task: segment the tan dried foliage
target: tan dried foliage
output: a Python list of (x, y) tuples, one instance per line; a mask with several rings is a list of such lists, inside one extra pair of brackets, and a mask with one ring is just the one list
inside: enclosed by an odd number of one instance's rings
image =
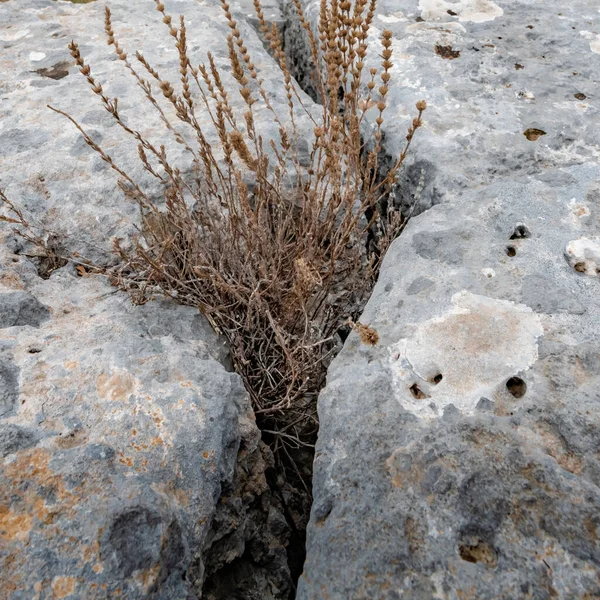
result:
[[(114, 33), (110, 10), (106, 8), (105, 27), (108, 43), (145, 95), (149, 109), (157, 111), (166, 132), (188, 151), (196, 176), (190, 180), (172, 165), (163, 146), (157, 147), (119, 115), (118, 100), (109, 98), (74, 41), (69, 46), (73, 59), (106, 110), (136, 146), (143, 167), (164, 189), (164, 204), (160, 209), (147, 192), (98, 145), (70, 115), (53, 108), (73, 122), (87, 142), (118, 175), (124, 193), (140, 205), (143, 223), (132, 250), (124, 250), (117, 240), (115, 249), (123, 261), (113, 277), (139, 303), (159, 291), (201, 311), (228, 343), (236, 371), (242, 376), (260, 421), (276, 434), (276, 444), (310, 444), (317, 429), (316, 396), (324, 381), (325, 369), (339, 345), (338, 333), (349, 319), (357, 317), (376, 280), (382, 257), (405, 223), (392, 198), (398, 173), (426, 107), (421, 101), (406, 137), (406, 148), (384, 172), (379, 161), (392, 65), (392, 33), (383, 31), (380, 67), (364, 73), (368, 48), (368, 32), (375, 13), (376, 0), (321, 1), (318, 29), (314, 32), (305, 17), (299, 0), (293, 0), (316, 68), (313, 74), (322, 109), (319, 117), (306, 110), (315, 127), (308, 167), (301, 164), (296, 116), (305, 104), (291, 73), (277, 28), (267, 23), (259, 0), (254, 0), (259, 25), (280, 68), (289, 111), (285, 117), (275, 112), (226, 0), (220, 0), (230, 31), (226, 45), (236, 89), (227, 89), (210, 52), (206, 64), (193, 65), (188, 52), (185, 18), (172, 19), (161, 0), (154, 0), (180, 57), (176, 81), (157, 71), (139, 51), (130, 59)], [(268, 111), (279, 130), (278, 139), (263, 139), (255, 118), (256, 103)], [(359, 323), (354, 326), (365, 343), (377, 343), (377, 333)], [(368, 111), (374, 111), (375, 128), (371, 139), (363, 140)], [(239, 92), (243, 109), (237, 111), (230, 97)], [(209, 117), (211, 132), (199, 125)]]

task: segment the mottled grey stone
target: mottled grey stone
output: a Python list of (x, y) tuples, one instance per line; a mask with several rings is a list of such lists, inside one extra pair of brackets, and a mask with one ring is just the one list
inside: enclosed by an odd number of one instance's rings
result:
[(28, 293), (23, 292), (0, 293), (0, 328), (29, 325), (37, 328), (43, 322), (49, 318), (49, 313), (48, 308), (41, 304), (35, 297)]
[(160, 514), (142, 506), (135, 506), (116, 515), (109, 528), (105, 547), (101, 549), (101, 555), (104, 554), (103, 560), (108, 561), (112, 559), (116, 561), (117, 567), (122, 573), (124, 577), (128, 577), (136, 571), (150, 568), (160, 560), (162, 541), (161, 525), (162, 521)]
[(494, 405), (490, 400), (482, 396), (476, 406), (477, 409), (481, 411), (489, 412), (493, 411)]
[[(0, 360), (0, 450), (6, 461), (0, 464), (0, 504), (11, 528), (0, 549), (3, 583), (15, 586), (14, 598), (32, 598), (38, 589), (51, 598), (54, 590), (71, 589), (73, 597), (198, 598), (204, 581), (208, 556), (220, 557), (223, 565), (239, 556), (219, 548), (219, 540), (211, 533), (219, 499), (226, 488), (234, 506), (230, 514), (240, 527), (240, 554), (258, 537), (251, 524), (268, 510), (250, 509), (249, 500), (234, 484), (238, 468), (247, 472), (246, 477), (264, 480), (265, 464), (251, 457), (262, 452), (249, 401), (238, 376), (227, 371), (219, 361), (223, 353), (219, 339), (194, 309), (159, 300), (135, 307), (101, 277), (79, 278), (62, 269), (46, 281), (35, 278), (30, 293), (52, 310), (38, 328), (0, 330), (0, 346), (6, 348)], [(268, 487), (255, 485), (253, 500), (264, 503)], [(57, 541), (49, 522), (70, 540), (68, 546)], [(16, 262), (11, 273), (15, 282), (22, 273)], [(259, 580), (270, 582), (267, 569)]]
[[(593, 256), (580, 266), (577, 252), (591, 254), (600, 229), (597, 107), (593, 100), (600, 74), (599, 15), (592, 1), (580, 0), (558, 9), (549, 2), (533, 4), (516, 0), (439, 2), (434, 0), (381, 0), (370, 32), (374, 39), (384, 28), (393, 30), (393, 69), (383, 143), (390, 156), (399, 155), (415, 101), (426, 99), (425, 127), (415, 137), (400, 202), (410, 205), (425, 188), (415, 212), (434, 207), (412, 220), (386, 256), (378, 284), (360, 320), (379, 331), (380, 343), (366, 353), (353, 332), (329, 370), (327, 385), (319, 397), (320, 427), (313, 484), (314, 506), (307, 534), (307, 558), (297, 595), (298, 600), (362, 598), (423, 600), (464, 597), (492, 600), (530, 597), (567, 599), (600, 596), (597, 540), (600, 469), (597, 441), (600, 430), (598, 415), (600, 303)], [(449, 46), (460, 54), (450, 61), (435, 53), (435, 45)], [(313, 24), (318, 16), (318, 1), (303, 2)], [(423, 278), (435, 282), (425, 294), (411, 294)], [(534, 142), (523, 134), (535, 126), (547, 132)], [(509, 381), (517, 376), (523, 382), (518, 391)], [(368, 67), (381, 60), (372, 52)], [(437, 383), (432, 379), (438, 370), (444, 377)], [(421, 163), (425, 182), (416, 174)]]
[[(67, 249), (104, 263), (114, 238), (127, 239), (139, 221), (139, 210), (117, 186), (118, 175), (89, 148), (73, 125), (62, 116), (47, 109), (49, 104), (73, 116), (110, 155), (151, 197), (162, 200), (163, 194), (160, 184), (146, 173), (139, 159), (136, 141), (128, 138), (109, 114), (76, 67), (68, 49), (71, 39), (79, 43), (82, 55), (111, 97), (119, 96), (119, 114), (129, 126), (141, 132), (157, 147), (164, 145), (169, 162), (186, 176), (193, 176), (190, 156), (171, 136), (135, 81), (107, 43), (104, 28), (104, 3), (36, 0), (0, 1), (0, 21), (3, 25), (0, 41), (0, 70), (3, 74), (0, 156), (2, 160), (2, 187), (12, 201), (24, 207), (30, 215), (65, 238)], [(152, 0), (131, 3), (127, 0), (110, 0), (115, 36), (135, 64), (135, 51), (139, 50), (163, 78), (176, 82), (179, 78), (179, 59), (175, 44)], [(226, 38), (230, 31), (220, 1), (190, 2), (186, 0), (170, 0), (165, 7), (176, 22), (181, 14), (186, 16), (188, 48), (192, 64), (207, 63), (207, 50), (213, 54), (224, 84), (230, 91), (229, 100), (241, 121), (247, 108), (231, 75)], [(259, 73), (271, 104), (286, 127), (288, 110), (282, 75), (247, 18), (253, 7), (251, 1), (231, 4), (247, 49)], [(265, 140), (277, 139), (279, 127), (268, 111), (256, 110), (254, 116), (257, 129)], [(192, 87), (193, 98), (197, 101), (196, 117), (209, 141), (218, 144), (216, 133), (198, 92)], [(277, 1), (265, 2), (265, 16), (269, 22), (281, 24)], [(153, 82), (155, 96), (177, 128), (182, 126)], [(299, 131), (312, 133), (314, 125), (299, 110), (295, 121)], [(192, 146), (197, 136), (183, 128)]]
[[(567, 599), (599, 595), (600, 563), (596, 538), (600, 500), (598, 393), (600, 382), (600, 298), (595, 281), (569, 268), (562, 257), (566, 243), (579, 231), (593, 231), (580, 206), (600, 178), (600, 168), (592, 164), (566, 168), (555, 176), (525, 182), (505, 181), (465, 194), (458, 201), (440, 204), (412, 220), (385, 257), (380, 280), (360, 320), (379, 331), (380, 343), (366, 353), (353, 332), (330, 368), (328, 382), (319, 399), (320, 430), (315, 461), (313, 492), (315, 500), (307, 537), (307, 558), (297, 597), (301, 599), (390, 598), (391, 589), (401, 598), (425, 599), (466, 595), (485, 600), (531, 597)], [(426, 296), (406, 293), (423, 277), (434, 282)], [(518, 224), (525, 224), (530, 234), (513, 236)], [(509, 241), (518, 250), (512, 258), (503, 251)], [(400, 277), (408, 286), (385, 286)], [(415, 385), (424, 395), (418, 399), (410, 388)], [(453, 254), (462, 257), (454, 263), (447, 262)], [(593, 215), (598, 207), (586, 205)], [(524, 384), (510, 383), (517, 376)]]
[(413, 245), (418, 255), (427, 259), (438, 259), (449, 264), (458, 264), (462, 261), (464, 250), (462, 242), (466, 241), (460, 234), (454, 231), (442, 231), (438, 232), (424, 232), (420, 235), (413, 238)]
[(0, 454), (3, 458), (15, 452), (34, 446), (37, 442), (37, 438), (33, 431), (24, 427), (12, 424), (2, 423), (0, 426)]
[(417, 277), (408, 287), (406, 291), (407, 294), (410, 295), (418, 294), (420, 292), (428, 289), (435, 285), (435, 282), (425, 277)]
[(532, 273), (525, 278), (522, 288), (521, 301), (536, 311), (550, 314), (559, 312), (577, 314), (582, 314), (586, 312), (586, 307), (575, 297), (570, 289), (557, 286), (556, 280), (540, 274)]
[(17, 402), (19, 389), (18, 378), (19, 369), (9, 358), (0, 356), (0, 418), (5, 417), (13, 412)]

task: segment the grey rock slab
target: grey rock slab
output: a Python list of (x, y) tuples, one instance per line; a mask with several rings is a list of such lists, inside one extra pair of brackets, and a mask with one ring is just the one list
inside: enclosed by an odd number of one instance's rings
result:
[[(1, 272), (0, 297), (23, 300), (27, 306), (44, 307), (44, 319), (11, 322), (0, 330), (0, 559), (2, 598), (14, 600), (40, 598), (154, 598), (180, 600), (200, 597), (208, 560), (214, 563), (220, 552), (212, 525), (224, 489), (232, 504), (231, 519), (236, 519), (241, 533), (240, 554), (253, 537), (249, 531), (248, 501), (234, 485), (238, 468), (253, 482), (251, 490), (258, 504), (268, 487), (264, 478), (265, 461), (245, 457), (261, 456), (260, 437), (241, 379), (222, 365), (222, 343), (195, 309), (158, 301), (136, 306), (99, 276), (78, 277), (68, 265), (44, 281), (29, 272), (28, 261), (13, 262), (4, 244), (0, 253)], [(238, 556), (234, 552), (221, 559), (224, 564)]]
[(0, 356), (0, 419), (14, 412), (17, 401), (19, 391), (18, 374), (18, 369), (10, 358), (5, 356)]
[[(73, 40), (80, 44), (81, 53), (109, 98), (118, 97), (120, 117), (159, 148), (164, 143), (168, 159), (187, 177), (193, 177), (192, 159), (168, 132), (155, 111), (106, 40), (104, 29), (104, 2), (74, 3), (69, 1), (11, 0), (0, 3), (0, 70), (3, 74), (0, 83), (0, 158), (2, 165), (0, 184), (9, 198), (22, 207), (27, 218), (64, 238), (66, 249), (103, 262), (114, 238), (123, 238), (125, 245), (138, 219), (139, 208), (116, 186), (119, 176), (87, 145), (70, 121), (46, 108), (49, 104), (73, 116), (97, 143), (160, 205), (163, 195), (162, 187), (143, 170), (136, 146), (103, 107), (70, 56), (67, 46)], [(112, 0), (105, 4), (111, 8), (115, 36), (140, 74), (151, 81), (156, 98), (176, 128), (180, 126), (172, 106), (164, 98), (154, 80), (134, 58), (139, 49), (162, 77), (179, 89), (179, 58), (174, 42), (153, 0)], [(231, 74), (226, 39), (230, 31), (219, 1), (169, 0), (164, 4), (176, 23), (180, 14), (186, 15), (188, 51), (193, 64), (207, 63), (207, 52), (212, 52), (240, 123), (247, 108)], [(275, 111), (284, 121), (289, 111), (279, 68), (264, 48), (254, 28), (245, 20), (251, 6), (233, 7), (241, 33)], [(260, 102), (255, 105), (254, 116), (258, 130), (265, 140), (279, 139), (279, 125)], [(210, 142), (216, 139), (208, 112), (202, 108), (197, 89), (191, 91), (198, 104), (197, 117)], [(313, 132), (307, 116), (297, 113), (298, 131)], [(194, 136), (182, 129), (185, 137), (193, 143)], [(266, 16), (272, 19), (275, 3)], [(213, 145), (219, 159), (218, 144)]]
[(313, 486), (314, 502), (307, 535), (307, 557), (297, 596), (299, 600), (471, 598), (486, 600), (522, 598), (591, 598), (600, 595), (600, 553), (598, 543), (600, 499), (600, 290), (597, 278), (572, 268), (564, 249), (572, 239), (593, 238), (599, 208), (600, 165), (589, 164), (544, 171), (544, 177), (501, 181), (436, 206), (412, 220), (386, 256), (378, 283), (360, 321), (376, 329), (381, 339), (377, 346), (365, 346), (353, 332), (330, 368), (318, 405), (320, 421)]
[[(387, 254), (377, 286), (360, 320), (379, 331), (380, 343), (366, 347), (353, 332), (332, 365), (319, 400), (320, 427), (313, 484), (314, 504), (307, 534), (307, 559), (297, 595), (298, 600), (362, 598), (445, 599), (582, 598), (599, 596), (598, 511), (600, 501), (599, 424), (600, 297), (597, 274), (597, 242), (600, 229), (600, 183), (597, 91), (600, 76), (599, 13), (595, 1), (579, 0), (565, 5), (515, 0), (380, 0), (369, 35), (372, 43), (366, 67), (377, 66), (381, 49), (376, 42), (385, 28), (393, 31), (393, 61), (383, 144), (392, 159), (401, 152), (416, 101), (424, 99), (429, 105), (400, 177), (397, 199), (415, 214), (434, 206), (412, 221)], [(319, 2), (303, 1), (310, 23), (317, 23)], [(301, 52), (297, 31), (289, 29)]]

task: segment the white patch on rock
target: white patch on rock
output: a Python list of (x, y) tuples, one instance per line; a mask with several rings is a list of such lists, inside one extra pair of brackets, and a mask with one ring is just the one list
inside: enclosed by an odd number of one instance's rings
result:
[(590, 31), (583, 30), (578, 33), (583, 37), (583, 38), (590, 41), (590, 47), (591, 51), (600, 54), (600, 35)]
[(495, 277), (496, 274), (494, 269), (490, 268), (485, 268), (481, 270), (481, 271), (484, 276), (488, 278), (491, 278)]
[(459, 2), (449, 2), (445, 0), (419, 0), (419, 7), (421, 11), (421, 17), (426, 20), (447, 19), (449, 15), (448, 10), (456, 13), (460, 21), (482, 22), (494, 20), (497, 17), (503, 15), (504, 11), (496, 3), (491, 0), (459, 0)]
[(0, 35), (0, 41), (7, 41), (5, 42), (16, 41), (27, 36), (31, 32), (28, 30), (20, 30), (16, 31), (8, 31)]
[(404, 407), (421, 418), (429, 419), (441, 416), (444, 407), (452, 404), (464, 413), (472, 414), (481, 397), (491, 397), (511, 377), (530, 368), (538, 359), (538, 339), (544, 332), (539, 316), (528, 306), (508, 301), (499, 300), (462, 291), (452, 297), (452, 308), (442, 316), (417, 324), (412, 337), (401, 340), (391, 348), (391, 365), (397, 398)]
[(524, 100), (528, 102), (532, 102), (535, 101), (535, 96), (532, 92), (525, 90), (521, 90), (517, 92), (515, 92), (515, 96), (519, 99), (520, 99)]
[(388, 24), (401, 22), (408, 20), (401, 11), (390, 15), (378, 15), (378, 19), (384, 23), (388, 23)]
[(42, 52), (31, 52), (29, 55), (29, 60), (33, 62), (37, 62), (42, 60), (46, 58), (46, 54)]
[(576, 270), (591, 276), (600, 276), (600, 237), (592, 239), (583, 237), (569, 242), (566, 247), (565, 254), (571, 266)]

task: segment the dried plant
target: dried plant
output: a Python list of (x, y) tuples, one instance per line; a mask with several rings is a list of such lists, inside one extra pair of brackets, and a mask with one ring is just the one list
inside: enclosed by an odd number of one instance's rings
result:
[[(157, 205), (146, 191), (107, 154), (72, 117), (54, 108), (74, 123), (90, 146), (117, 172), (123, 192), (140, 205), (143, 224), (131, 250), (123, 250), (116, 240), (115, 249), (123, 261), (113, 278), (140, 303), (159, 290), (184, 304), (196, 306), (228, 341), (236, 371), (242, 376), (263, 429), (274, 435), (274, 449), (285, 452), (312, 444), (317, 427), (316, 396), (323, 384), (326, 367), (339, 345), (339, 332), (351, 318), (356, 320), (375, 281), (383, 255), (404, 224), (392, 198), (397, 176), (427, 105), (419, 101), (416, 116), (407, 132), (405, 150), (384, 173), (380, 167), (382, 133), (392, 65), (392, 33), (383, 31), (380, 68), (365, 70), (369, 31), (377, 0), (321, 1), (318, 31), (313, 32), (303, 13), (300, 0), (293, 0), (316, 66), (314, 77), (322, 107), (319, 118), (305, 108), (314, 127), (308, 167), (300, 159), (296, 110), (304, 108), (302, 95), (291, 75), (277, 27), (267, 24), (259, 0), (253, 0), (261, 30), (281, 71), (289, 110), (284, 118), (274, 110), (226, 0), (220, 0), (230, 32), (227, 38), (228, 57), (238, 89), (227, 89), (210, 52), (206, 64), (194, 65), (188, 56), (186, 19), (173, 20), (160, 0), (154, 0), (180, 56), (176, 83), (157, 71), (139, 51), (132, 60), (117, 40), (108, 7), (104, 19), (108, 42), (164, 124), (165, 131), (188, 151), (197, 177), (186, 178), (171, 163), (163, 146), (156, 147), (120, 115), (117, 100), (108, 97), (74, 42), (69, 45), (71, 55), (106, 110), (135, 143), (142, 166), (164, 189), (164, 208)], [(263, 139), (255, 115), (255, 103), (262, 103), (279, 129), (278, 139)], [(377, 332), (359, 323), (353, 326), (368, 343), (377, 344)], [(369, 111), (376, 115), (372, 139), (362, 139)], [(199, 114), (208, 115), (212, 130), (208, 133), (200, 124)], [(237, 111), (230, 95), (240, 93), (243, 109)]]
[(14, 234), (28, 242), (29, 248), (23, 255), (35, 261), (37, 265), (38, 274), (45, 279), (49, 278), (53, 271), (66, 265), (70, 257), (62, 242), (62, 236), (56, 232), (48, 229), (39, 223), (35, 223), (33, 218), (26, 218), (24, 210), (7, 198), (4, 192), (0, 188), (0, 207), (5, 209), (6, 214), (0, 214), (0, 222), (15, 226), (11, 229)]

